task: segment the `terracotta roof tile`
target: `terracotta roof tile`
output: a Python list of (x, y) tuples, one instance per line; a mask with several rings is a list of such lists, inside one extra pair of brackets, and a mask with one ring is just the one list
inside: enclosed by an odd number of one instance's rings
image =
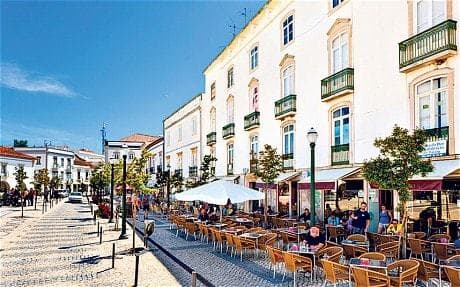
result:
[(24, 153), (18, 152), (11, 147), (8, 147), (0, 146), (0, 156), (10, 157), (14, 158), (18, 158), (30, 160), (36, 160), (36, 157), (31, 156)]
[(131, 135), (130, 135), (121, 139), (121, 141), (126, 141), (139, 142), (143, 142), (145, 143), (154, 141), (158, 139), (160, 137), (156, 136), (147, 135), (143, 134), (136, 133)]

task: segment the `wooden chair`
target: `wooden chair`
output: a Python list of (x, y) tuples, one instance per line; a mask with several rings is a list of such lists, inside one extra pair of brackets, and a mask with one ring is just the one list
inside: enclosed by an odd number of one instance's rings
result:
[(220, 244), (220, 253), (224, 252), (223, 251), (223, 245), (226, 241), (226, 238), (222, 236), (221, 232), (218, 230), (213, 230), (213, 231), (216, 241), (217, 248)]
[(369, 241), (369, 245), (374, 247), (378, 244), (376, 244), (378, 236), (379, 236), (379, 234), (371, 232), (366, 232), (366, 236)]
[(206, 242), (209, 243), (210, 233), (209, 228), (205, 225), (204, 224), (202, 228), (203, 232), (203, 238), (206, 239)]
[(376, 250), (383, 254), (388, 258), (395, 260), (399, 258), (400, 250), (400, 243), (395, 241), (396, 242), (390, 242), (381, 244), (377, 246)]
[(445, 260), (452, 256), (453, 255), (449, 252), (453, 249), (449, 244), (443, 243), (432, 242), (433, 254), (434, 258), (434, 262), (436, 262), (436, 260)]
[(197, 238), (196, 235), (197, 230), (198, 232), (198, 227), (192, 222), (187, 222), (185, 223), (186, 235), (186, 240), (188, 239), (188, 235), (193, 235), (196, 241)]
[(460, 269), (455, 268), (451, 267), (445, 267), (443, 268), (448, 278), (449, 283), (450, 281), (451, 286), (460, 286)]
[(414, 232), (410, 234), (414, 234), (415, 239), (424, 239), (426, 237), (426, 233), (424, 232)]
[(428, 252), (432, 252), (428, 241), (426, 241), (419, 239), (412, 238), (408, 238), (407, 241), (408, 244), (411, 252), (410, 253), (410, 258), (415, 257), (415, 258), (419, 258), (420, 257), (423, 261), (424, 257), (425, 256), (422, 256)]
[(283, 256), (285, 264), (285, 272), (284, 272), (282, 281), (284, 281), (285, 275), (286, 275), (286, 271), (291, 272), (293, 273), (294, 281), (294, 286), (296, 286), (296, 276), (297, 270), (301, 269), (301, 270), (310, 272), (310, 280), (312, 280), (313, 276), (313, 267), (314, 267), (310, 258), (287, 252), (283, 252)]
[(456, 254), (458, 255), (454, 255), (448, 258), (448, 260), (460, 260), (460, 254)]
[(325, 284), (328, 282), (332, 284), (335, 286), (342, 281), (348, 281), (349, 279), (349, 273), (350, 271), (348, 267), (335, 262), (334, 262), (324, 259), (321, 260), (325, 276)]
[(358, 246), (344, 245), (346, 244), (342, 245), (343, 251), (343, 255), (348, 259), (356, 257), (360, 255), (360, 254), (367, 253), (368, 251), (367, 249), (363, 247)]
[(261, 250), (266, 251), (267, 246), (269, 246), (273, 247), (278, 237), (279, 236), (275, 233), (269, 233), (265, 235), (260, 239), (259, 240), (259, 244), (258, 248)]
[(428, 241), (434, 241), (439, 242), (440, 239), (446, 239), (449, 243), (451, 239), (450, 235), (446, 234), (433, 234), (435, 235), (431, 235), (428, 239)]
[(390, 280), (389, 276), (385, 275), (384, 274), (367, 269), (356, 267), (351, 267), (351, 270), (355, 284), (356, 287), (367, 287), (371, 286), (376, 287), (390, 287)]
[(230, 255), (233, 256), (233, 252), (235, 248), (235, 245), (233, 239), (234, 236), (231, 234), (227, 232), (221, 232), (224, 234), (226, 241), (226, 252), (227, 254), (230, 247), (231, 249), (231, 251)]
[(279, 262), (280, 263), (284, 263), (283, 251), (279, 249), (275, 248), (271, 246), (266, 246), (266, 250), (272, 267), (273, 267), (273, 278), (275, 278), (276, 272), (276, 268)]
[(365, 242), (366, 240), (366, 236), (361, 234), (352, 234), (350, 235), (345, 239), (349, 240), (361, 242)]
[(254, 250), (256, 249), (256, 245), (254, 241), (248, 240), (237, 236), (233, 236), (233, 241), (235, 248), (235, 255), (236, 253), (236, 252), (240, 252), (240, 259), (242, 262), (243, 258), (243, 250), (251, 249)]
[(339, 247), (329, 247), (327, 248), (323, 248), (318, 251), (315, 255), (317, 258), (316, 262), (317, 266), (321, 268), (323, 267), (321, 263), (323, 258), (329, 261), (338, 263), (340, 259), (340, 257), (343, 253), (343, 248)]
[(345, 234), (344, 230), (342, 228), (338, 228), (334, 226), (328, 226), (326, 227), (329, 238), (326, 239), (328, 240), (332, 240), (332, 238), (334, 239), (336, 243), (338, 243), (340, 238), (341, 239), (344, 238)]
[(375, 260), (385, 261), (386, 259), (385, 255), (381, 253), (377, 252), (366, 252), (368, 253), (361, 254), (358, 258), (372, 259)]
[(286, 232), (281, 232), (282, 242), (283, 240), (283, 245), (289, 245), (289, 243), (293, 243), (298, 241), (298, 240), (297, 236)]
[(406, 284), (411, 284), (412, 286), (416, 286), (417, 274), (420, 263), (417, 260), (405, 259), (404, 260), (400, 260), (392, 263), (388, 265), (387, 269), (389, 273), (393, 270), (399, 270), (399, 276), (390, 276), (391, 286), (401, 287)]
[[(419, 264), (420, 264), (417, 272), (417, 276), (418, 280), (422, 280), (423, 281), (429, 286), (430, 286), (429, 282), (433, 279), (438, 279), (439, 277), (439, 267), (438, 265), (431, 262), (418, 259), (416, 259)], [(446, 277), (444, 273), (442, 275), (444, 280)]]
[(336, 246), (337, 246), (341, 247), (342, 246), (337, 243), (332, 241), (326, 241), (324, 246), (323, 248), (331, 247)]

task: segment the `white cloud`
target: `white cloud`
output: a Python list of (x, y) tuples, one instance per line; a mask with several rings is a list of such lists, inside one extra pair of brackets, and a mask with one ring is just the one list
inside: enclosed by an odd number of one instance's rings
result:
[(2, 86), (12, 89), (34, 93), (45, 93), (65, 97), (74, 97), (78, 95), (75, 92), (64, 84), (57, 80), (51, 77), (25, 71), (15, 64), (7, 63), (1, 63), (0, 70), (1, 76), (0, 81)]

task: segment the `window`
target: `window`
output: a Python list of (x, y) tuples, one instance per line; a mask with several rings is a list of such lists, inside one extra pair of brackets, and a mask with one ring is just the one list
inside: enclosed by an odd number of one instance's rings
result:
[(197, 118), (195, 115), (192, 119), (192, 135), (196, 135), (197, 133)]
[(177, 156), (177, 167), (178, 169), (182, 169), (182, 153), (178, 153)]
[(170, 167), (170, 156), (168, 156), (170, 155), (166, 156), (165, 160), (166, 164), (166, 167), (169, 171)]
[(216, 86), (215, 82), (211, 84), (211, 100), (214, 100), (216, 96)]
[(234, 74), (233, 67), (231, 67), (227, 72), (227, 88), (229, 88), (233, 86), (234, 84)]
[(292, 41), (294, 37), (294, 15), (289, 15), (283, 22), (283, 44), (286, 45)]
[(232, 165), (233, 164), (234, 154), (234, 147), (233, 143), (231, 143), (227, 145), (227, 163), (228, 165)]
[(63, 179), (64, 179), (64, 173), (62, 170), (60, 173), (60, 178)]
[(129, 158), (130, 160), (134, 159), (134, 153), (130, 152), (129, 154)]
[(55, 155), (53, 158), (53, 165), (57, 166), (58, 162), (57, 158)]
[(258, 135), (255, 135), (250, 138), (250, 148), (251, 154), (255, 155), (257, 156), (259, 152), (259, 146), (258, 139)]
[(333, 144), (334, 146), (338, 145), (347, 144), (349, 143), (349, 107), (342, 107), (337, 109), (332, 112), (332, 122)]
[(214, 107), (212, 109), (211, 107), (210, 116), (210, 128), (211, 132), (215, 132), (216, 130), (216, 111)]
[(85, 179), (88, 180), (89, 174), (89, 173), (87, 170), (85, 173)]
[(71, 167), (71, 160), (69, 157), (67, 160), (67, 166), (70, 167)]
[(178, 130), (178, 142), (181, 142), (182, 140), (182, 125), (179, 125)]
[(441, 128), (442, 127), (448, 126), (447, 107), (447, 77), (440, 77), (438, 78), (430, 79), (416, 86), (416, 102), (418, 114), (418, 126), (423, 129)]
[(7, 164), (2, 163), (1, 166), (1, 174), (4, 176), (8, 175), (7, 174)]
[(340, 71), (348, 67), (348, 60), (349, 56), (348, 49), (348, 34), (346, 33), (342, 33), (334, 38), (332, 41), (332, 57), (331, 61), (332, 67), (332, 72), (335, 73)]
[(197, 166), (197, 148), (192, 148), (191, 151), (191, 166)]
[(255, 47), (251, 49), (250, 54), (250, 66), (251, 70), (255, 69), (258, 65), (258, 46), (255, 46)]
[(332, 0), (332, 7), (334, 8), (339, 5), (346, 0)]
[(37, 165), (41, 165), (41, 156), (37, 156), (36, 159), (36, 163)]
[(64, 167), (64, 158), (61, 158), (61, 167)]
[(113, 152), (113, 158), (115, 159), (119, 159), (120, 155), (120, 153), (118, 152)]
[(418, 33), (438, 24), (447, 19), (447, 7), (446, 0), (417, 0), (414, 6), (414, 30)]
[(294, 153), (294, 125), (291, 124), (283, 128), (283, 154), (285, 155)]
[(288, 95), (294, 94), (294, 66), (290, 65), (292, 66), (289, 66), (282, 71), (282, 83), (283, 97), (290, 96)]
[(81, 172), (79, 168), (77, 171), (77, 179), (80, 180), (81, 178)]
[(227, 100), (227, 123), (233, 123), (234, 121), (234, 100), (233, 96), (229, 96)]
[(166, 145), (169, 146), (170, 144), (170, 132), (168, 132), (170, 131), (166, 132)]
[(258, 86), (257, 86), (250, 88), (250, 110), (251, 112), (258, 111), (259, 109), (258, 88)]

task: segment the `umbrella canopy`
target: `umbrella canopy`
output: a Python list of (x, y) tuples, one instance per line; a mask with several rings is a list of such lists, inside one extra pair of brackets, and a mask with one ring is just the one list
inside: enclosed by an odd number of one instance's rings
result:
[(259, 200), (264, 198), (264, 193), (245, 187), (241, 185), (232, 183), (224, 180), (218, 180), (213, 182), (179, 193), (175, 196), (177, 200), (186, 201), (193, 201), (197, 200), (213, 204), (222, 205), (226, 205), (229, 198), (232, 203), (239, 203), (250, 200)]

